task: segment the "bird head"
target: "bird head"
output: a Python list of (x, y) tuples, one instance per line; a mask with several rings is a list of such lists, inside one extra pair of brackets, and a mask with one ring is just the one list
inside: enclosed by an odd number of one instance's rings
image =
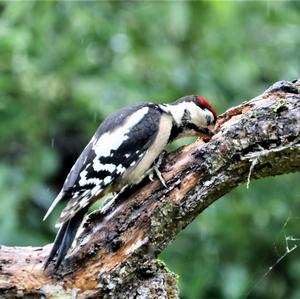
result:
[(217, 114), (215, 110), (203, 97), (199, 96), (192, 95), (188, 95), (181, 98), (169, 106), (169, 110), (172, 115), (177, 127), (182, 129), (182, 133), (187, 136), (188, 135), (192, 135), (207, 134), (211, 134), (215, 126), (217, 118)]

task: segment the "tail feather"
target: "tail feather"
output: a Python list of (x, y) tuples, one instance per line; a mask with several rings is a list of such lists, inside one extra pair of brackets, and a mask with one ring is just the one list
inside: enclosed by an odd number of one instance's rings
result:
[(55, 239), (51, 250), (46, 261), (45, 260), (44, 269), (45, 271), (47, 267), (48, 267), (50, 263), (54, 258), (61, 245), (61, 243), (63, 239), (68, 226), (68, 222), (65, 222), (60, 228), (57, 234)]
[(56, 206), (61, 200), (65, 195), (65, 192), (61, 191), (60, 192), (52, 203), (50, 207), (46, 213), (43, 219), (43, 221), (45, 221)]
[(61, 263), (66, 255), (74, 240), (77, 232), (82, 221), (88, 209), (87, 207), (86, 209), (80, 210), (73, 218), (68, 221), (68, 226), (59, 250), (58, 255), (56, 262), (55, 268), (58, 268)]
[(63, 223), (56, 236), (53, 246), (49, 255), (44, 265), (45, 270), (54, 259), (57, 254), (57, 258), (55, 262), (55, 270), (59, 267), (66, 255), (73, 242), (80, 225), (89, 207), (85, 207), (77, 213), (69, 220), (67, 222)]

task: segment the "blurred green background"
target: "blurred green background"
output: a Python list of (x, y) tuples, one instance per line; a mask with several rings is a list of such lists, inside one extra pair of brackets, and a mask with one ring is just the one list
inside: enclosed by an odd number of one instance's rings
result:
[[(42, 217), (62, 185), (66, 175), (79, 154), (99, 124), (107, 115), (123, 106), (147, 100), (169, 102), (185, 94), (200, 94), (208, 99), (220, 113), (232, 106), (257, 95), (278, 79), (292, 80), (300, 77), (300, 2), (188, 2), (184, 1), (164, 2), (61, 2), (49, 1), (6, 2), (0, 1), (0, 192), (0, 243), (7, 245), (43, 245), (52, 241), (55, 234), (54, 224), (61, 209), (56, 209), (47, 222), (42, 223)], [(287, 298), (300, 299), (300, 249), (297, 248), (285, 257), (267, 274), (268, 270), (286, 251), (286, 237), (300, 238), (300, 173), (251, 182), (249, 190), (243, 185), (205, 211), (174, 241), (160, 257), (174, 271), (180, 275), (179, 283), (183, 299)], [(296, 241), (289, 241), (290, 248), (300, 243)]]

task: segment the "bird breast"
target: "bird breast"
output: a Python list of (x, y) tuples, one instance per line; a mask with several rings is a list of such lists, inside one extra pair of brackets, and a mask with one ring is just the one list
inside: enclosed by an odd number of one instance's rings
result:
[(144, 156), (134, 165), (124, 175), (126, 182), (123, 183), (131, 185), (139, 183), (145, 176), (146, 172), (151, 167), (153, 163), (164, 149), (167, 146), (171, 131), (172, 127), (172, 116), (163, 113), (161, 117), (159, 125), (159, 129), (155, 139), (152, 145), (151, 144)]

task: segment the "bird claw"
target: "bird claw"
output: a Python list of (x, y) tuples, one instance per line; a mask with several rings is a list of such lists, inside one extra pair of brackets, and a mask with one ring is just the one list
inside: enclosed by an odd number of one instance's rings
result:
[(167, 152), (165, 151), (163, 151), (159, 156), (153, 167), (149, 170), (148, 176), (151, 182), (152, 181), (154, 180), (154, 174), (158, 178), (161, 184), (167, 189), (169, 189), (159, 169), (160, 166), (164, 157), (165, 157)]
[(159, 180), (163, 186), (167, 189), (168, 189), (168, 187), (161, 173), (157, 167), (155, 165), (154, 168), (153, 168), (156, 175)]
[(151, 171), (148, 176), (150, 180), (150, 181), (154, 181), (154, 173), (155, 172)]

